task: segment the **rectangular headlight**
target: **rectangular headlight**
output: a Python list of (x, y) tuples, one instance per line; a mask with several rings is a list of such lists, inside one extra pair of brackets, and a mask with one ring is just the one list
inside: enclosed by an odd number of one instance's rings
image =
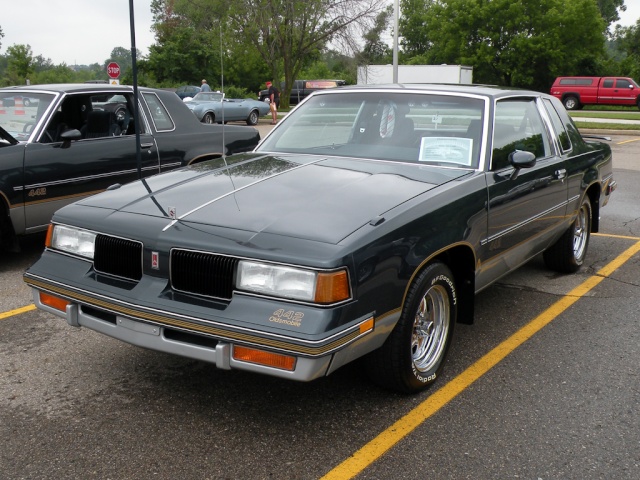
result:
[(342, 269), (330, 272), (318, 272), (294, 267), (243, 260), (238, 263), (236, 287), (240, 290), (271, 296), (322, 304), (330, 304), (348, 300), (350, 296), (349, 284), (346, 270)]
[(315, 293), (316, 277), (316, 272), (284, 266), (267, 264), (249, 261), (240, 261), (238, 266), (237, 289), (268, 295), (306, 301), (313, 301)]
[(95, 242), (96, 234), (85, 230), (67, 226), (59, 225), (54, 224), (49, 246), (54, 249), (62, 251), (89, 259), (93, 259), (94, 255)]

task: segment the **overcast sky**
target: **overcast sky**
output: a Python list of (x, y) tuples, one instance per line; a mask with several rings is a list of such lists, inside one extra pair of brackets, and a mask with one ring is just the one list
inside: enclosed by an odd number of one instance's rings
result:
[[(0, 18), (0, 26), (4, 33), (0, 53), (6, 54), (7, 47), (17, 44), (30, 45), (33, 55), (50, 59), (55, 65), (64, 63), (68, 65), (102, 63), (107, 60), (115, 47), (131, 48), (129, 0), (2, 0), (2, 14)], [(151, 0), (133, 0), (134, 8), (136, 47), (143, 55), (147, 55), (149, 46), (155, 42), (151, 29), (152, 19), (150, 8)], [(640, 0), (626, 0), (627, 11), (622, 14), (621, 24), (625, 26), (634, 25), (640, 17)]]

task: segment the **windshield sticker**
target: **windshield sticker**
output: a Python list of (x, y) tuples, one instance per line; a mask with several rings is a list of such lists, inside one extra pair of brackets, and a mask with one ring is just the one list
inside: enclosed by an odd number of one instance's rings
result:
[(468, 166), (472, 166), (472, 152), (473, 140), (469, 138), (451, 137), (422, 137), (420, 147), (419, 158), (419, 162), (445, 163), (453, 163)]

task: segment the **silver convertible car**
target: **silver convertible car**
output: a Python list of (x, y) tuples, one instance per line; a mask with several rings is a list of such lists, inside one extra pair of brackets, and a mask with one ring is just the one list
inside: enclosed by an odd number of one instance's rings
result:
[(201, 122), (210, 124), (215, 123), (225, 123), (231, 121), (244, 121), (249, 125), (256, 125), (260, 117), (269, 113), (269, 105), (263, 102), (251, 99), (232, 99), (226, 98), (224, 93), (218, 92), (200, 92), (190, 100), (184, 102), (193, 112)]
[(71, 326), (88, 328), (131, 344), (205, 361), (224, 369), (239, 369), (306, 382), (332, 373), (358, 358), (373, 380), (394, 391), (417, 392), (439, 379), (457, 322), (474, 322), (474, 295), (541, 253), (549, 269), (565, 273), (576, 272), (585, 261), (591, 232), (600, 229), (600, 216), (614, 189), (611, 146), (581, 134), (558, 99), (538, 92), (479, 86), (427, 85), (379, 85), (328, 89), (313, 93), (286, 116), (252, 152), (224, 157), (130, 183), (64, 207), (54, 215), (43, 255), (23, 276), (33, 290), (36, 307), (64, 318)]

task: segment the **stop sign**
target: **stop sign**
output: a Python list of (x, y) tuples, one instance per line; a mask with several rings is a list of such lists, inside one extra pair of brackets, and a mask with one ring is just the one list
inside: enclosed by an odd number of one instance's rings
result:
[(117, 79), (119, 77), (120, 73), (120, 69), (119, 65), (115, 62), (112, 62), (108, 64), (107, 69), (108, 76), (113, 79)]

